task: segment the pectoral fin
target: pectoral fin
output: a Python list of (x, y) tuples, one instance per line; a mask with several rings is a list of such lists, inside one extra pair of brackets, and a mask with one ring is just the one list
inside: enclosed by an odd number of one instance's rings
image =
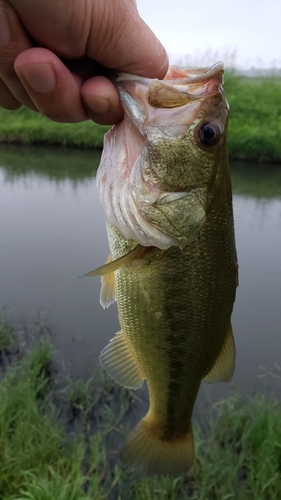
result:
[[(105, 275), (101, 276), (101, 285), (100, 298), (100, 302), (103, 308), (105, 308), (109, 307), (111, 303), (115, 302), (116, 299), (115, 294), (115, 285), (114, 272), (110, 272), (112, 273), (108, 273)], [(113, 261), (110, 253), (109, 256), (107, 260), (105, 265), (106, 265)]]
[(223, 382), (228, 382), (232, 377), (234, 371), (235, 359), (235, 347), (231, 324), (227, 332), (224, 343), (218, 357), (215, 362), (212, 368), (205, 378), (203, 378), (203, 381), (208, 383)]
[(111, 378), (120, 384), (128, 388), (137, 389), (142, 386), (144, 378), (138, 365), (124, 333), (120, 330), (110, 342), (102, 351), (99, 358), (100, 363), (105, 369)]
[(102, 276), (113, 272), (119, 269), (124, 266), (130, 265), (135, 260), (141, 259), (147, 251), (148, 251), (149, 247), (144, 247), (138, 244), (136, 247), (125, 255), (113, 261), (107, 262), (105, 265), (101, 266), (94, 270), (84, 275), (85, 276)]

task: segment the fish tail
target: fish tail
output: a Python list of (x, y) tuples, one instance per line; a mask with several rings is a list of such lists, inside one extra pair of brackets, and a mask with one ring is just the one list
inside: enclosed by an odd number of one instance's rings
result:
[(165, 475), (178, 476), (188, 471), (192, 464), (194, 456), (194, 449), (193, 434), (191, 424), (188, 432), (169, 439), (160, 438), (162, 433), (160, 429), (150, 425), (150, 419), (147, 414), (130, 433), (120, 453), (120, 457), (126, 469), (140, 475)]

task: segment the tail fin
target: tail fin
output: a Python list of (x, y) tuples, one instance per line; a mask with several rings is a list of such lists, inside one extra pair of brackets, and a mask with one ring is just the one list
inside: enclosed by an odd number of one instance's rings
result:
[(129, 435), (120, 453), (120, 457), (127, 469), (140, 475), (166, 475), (178, 476), (188, 471), (192, 464), (194, 456), (193, 434), (191, 424), (189, 432), (183, 435), (175, 437), (169, 440), (160, 438), (160, 432), (148, 425), (149, 419), (146, 415), (137, 425)]

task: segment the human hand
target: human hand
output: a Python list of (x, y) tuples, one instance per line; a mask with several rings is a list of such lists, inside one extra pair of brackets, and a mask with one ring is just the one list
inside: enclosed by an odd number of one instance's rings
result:
[(40, 112), (52, 120), (62, 122), (78, 122), (90, 118), (100, 124), (114, 124), (122, 119), (123, 113), (116, 90), (110, 80), (106, 76), (105, 68), (113, 69), (152, 78), (163, 78), (167, 70), (168, 62), (164, 48), (138, 14), (135, 0), (23, 0), (0, 0), (0, 106), (10, 110), (19, 108), (23, 104), (32, 109)]

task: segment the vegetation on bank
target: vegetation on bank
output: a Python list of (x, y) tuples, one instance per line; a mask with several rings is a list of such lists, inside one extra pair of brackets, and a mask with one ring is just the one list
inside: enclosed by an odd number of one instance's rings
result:
[(281, 78), (274, 77), (254, 78), (247, 78), (231, 74), (225, 74), (225, 88), (230, 107), (230, 114), (228, 140), (228, 146), (229, 156), (231, 160), (243, 160), (259, 162), (281, 162), (281, 144), (280, 140), (281, 132)]
[(3, 320), (0, 325), (0, 358), (2, 373), (0, 384), (1, 409), (0, 414), (0, 499), (5, 500), (140, 500), (170, 499), (211, 500), (236, 498), (234, 500), (278, 500), (281, 496), (281, 411), (280, 404), (260, 396), (244, 399), (236, 395), (213, 406), (195, 425), (196, 459), (192, 470), (184, 477), (137, 478), (124, 472), (119, 464), (117, 450), (126, 433), (135, 395), (98, 373), (86, 382), (79, 380), (62, 383), (54, 366), (52, 344), (43, 334), (27, 348), (22, 347), (25, 343)]
[(26, 107), (22, 107), (14, 111), (8, 111), (0, 108), (0, 141), (6, 143), (33, 144), (39, 144), (65, 146), (72, 146), (76, 147), (101, 149), (102, 147), (104, 134), (110, 127), (100, 126), (89, 120), (75, 124), (60, 123), (54, 122), (35, 112)]
[[(273, 77), (248, 78), (231, 73), (225, 73), (225, 88), (230, 107), (230, 117), (228, 141), (229, 155), (231, 160), (240, 160), (264, 162), (281, 162), (281, 143), (279, 139), (281, 135), (281, 78)], [(8, 143), (37, 144), (48, 144), (89, 148), (102, 148), (103, 136), (108, 127), (99, 126), (91, 121), (74, 124), (64, 124), (52, 122), (39, 114), (24, 107), (15, 111), (7, 111), (0, 108), (0, 141)]]

